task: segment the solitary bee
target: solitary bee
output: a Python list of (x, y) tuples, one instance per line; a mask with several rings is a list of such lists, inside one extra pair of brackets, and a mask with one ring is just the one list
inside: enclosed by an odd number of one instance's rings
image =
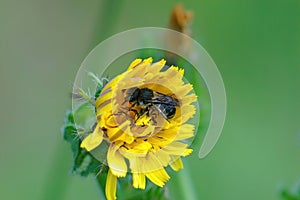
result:
[(140, 107), (140, 111), (139, 112), (133, 109), (130, 110), (133, 110), (138, 116), (138, 117), (143, 115), (144, 114), (150, 115), (150, 110), (151, 108), (155, 108), (166, 120), (170, 119), (174, 117), (176, 112), (176, 108), (179, 104), (178, 100), (172, 97), (158, 92), (154, 92), (154, 91), (148, 88), (133, 88), (129, 90), (125, 99), (131, 104), (131, 108), (135, 107), (136, 106)]

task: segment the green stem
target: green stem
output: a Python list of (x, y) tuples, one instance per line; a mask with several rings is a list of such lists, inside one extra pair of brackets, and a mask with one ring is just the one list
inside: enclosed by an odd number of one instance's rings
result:
[(105, 197), (105, 193), (106, 177), (107, 175), (104, 173), (99, 173), (101, 174), (97, 174), (95, 179), (99, 189), (100, 199), (106, 199)]
[(183, 199), (196, 200), (198, 200), (195, 190), (192, 183), (193, 182), (190, 175), (187, 165), (185, 165), (185, 168), (181, 171), (178, 174), (178, 182), (182, 193)]

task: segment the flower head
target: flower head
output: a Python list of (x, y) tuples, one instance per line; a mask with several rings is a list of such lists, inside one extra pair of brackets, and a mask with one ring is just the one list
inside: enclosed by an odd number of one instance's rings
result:
[(106, 186), (106, 193), (107, 199), (116, 199), (116, 186), (118, 177), (125, 177), (128, 171), (132, 173), (133, 188), (145, 189), (146, 185), (146, 178), (158, 186), (162, 187), (170, 178), (164, 167), (170, 166), (173, 170), (177, 171), (183, 168), (181, 157), (189, 155), (192, 151), (185, 141), (194, 136), (194, 125), (187, 122), (192, 118), (196, 111), (195, 105), (191, 104), (197, 100), (197, 96), (192, 92), (193, 86), (183, 81), (184, 70), (174, 66), (167, 68), (165, 66), (166, 61), (162, 60), (152, 64), (152, 57), (144, 60), (140, 59), (134, 60), (126, 71), (115, 78), (106, 85), (95, 102), (97, 121), (94, 131), (90, 134), (82, 141), (81, 146), (91, 152), (105, 142), (108, 147), (106, 154), (106, 158), (109, 169)]

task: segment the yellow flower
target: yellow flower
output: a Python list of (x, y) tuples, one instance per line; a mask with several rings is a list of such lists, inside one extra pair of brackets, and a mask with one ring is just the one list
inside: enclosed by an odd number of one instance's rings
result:
[[(106, 186), (106, 195), (108, 200), (112, 199), (116, 199), (116, 194), (117, 178), (126, 176), (127, 172), (132, 172), (133, 188), (146, 189), (146, 177), (155, 184), (162, 187), (170, 178), (164, 168), (170, 166), (173, 170), (177, 171), (183, 168), (181, 157), (189, 155), (192, 151), (186, 143), (186, 140), (194, 136), (194, 125), (187, 122), (194, 116), (196, 109), (192, 103), (197, 100), (197, 96), (192, 92), (193, 88), (192, 84), (186, 84), (183, 80), (184, 70), (174, 66), (164, 69), (166, 61), (162, 60), (152, 64), (152, 57), (144, 60), (138, 58), (132, 62), (126, 72), (121, 74), (107, 84), (103, 89), (95, 104), (97, 120), (97, 124), (93, 132), (86, 137), (81, 143), (81, 147), (91, 151), (103, 143), (108, 144), (108, 148), (106, 158), (109, 169)], [(142, 89), (150, 93), (151, 99), (144, 100), (146, 93), (141, 93)], [(167, 106), (175, 107), (175, 113), (171, 113)]]

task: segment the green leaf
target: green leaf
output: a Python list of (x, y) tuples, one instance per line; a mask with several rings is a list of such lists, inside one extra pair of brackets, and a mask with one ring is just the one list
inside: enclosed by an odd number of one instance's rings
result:
[(117, 193), (118, 199), (123, 200), (133, 200), (137, 199), (142, 200), (169, 200), (167, 197), (167, 191), (166, 187), (162, 188), (156, 185), (149, 181), (147, 181), (145, 190), (137, 189), (133, 188), (132, 183), (132, 177), (130, 173), (129, 172), (125, 178), (118, 178), (118, 182), (120, 187), (117, 191)]
[(73, 156), (73, 165), (71, 169), (71, 171), (77, 173), (82, 176), (88, 176), (89, 174), (93, 174), (97, 173), (102, 165), (101, 162), (96, 159), (88, 152), (84, 149), (79, 147), (81, 146), (80, 145), (81, 141), (77, 130), (75, 126), (74, 119), (72, 112), (68, 111), (66, 115), (65, 122), (63, 126), (63, 134), (64, 140), (66, 140), (70, 144)]

